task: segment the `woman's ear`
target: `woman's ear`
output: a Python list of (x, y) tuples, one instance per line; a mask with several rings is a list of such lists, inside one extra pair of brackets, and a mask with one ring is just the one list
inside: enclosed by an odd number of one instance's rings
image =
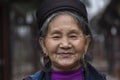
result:
[(85, 55), (87, 53), (91, 40), (91, 36), (89, 35), (88, 35), (84, 38), (86, 38), (85, 51)]
[(45, 46), (45, 42), (44, 38), (40, 37), (39, 39), (39, 43), (45, 55), (47, 55), (47, 51)]

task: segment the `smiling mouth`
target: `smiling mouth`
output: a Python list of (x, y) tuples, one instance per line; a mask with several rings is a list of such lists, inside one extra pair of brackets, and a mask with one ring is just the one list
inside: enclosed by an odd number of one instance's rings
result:
[(73, 49), (67, 50), (60, 49), (56, 51), (57, 55), (59, 55), (63, 57), (68, 57), (74, 54), (75, 52), (76, 51), (72, 50)]
[(72, 53), (66, 53), (62, 52), (64, 53), (59, 53), (57, 54), (63, 57), (68, 57), (74, 54)]

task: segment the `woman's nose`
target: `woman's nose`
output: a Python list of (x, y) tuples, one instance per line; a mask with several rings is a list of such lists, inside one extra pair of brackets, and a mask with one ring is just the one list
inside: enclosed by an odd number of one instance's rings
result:
[(67, 49), (71, 48), (72, 46), (69, 40), (69, 39), (64, 37), (64, 39), (63, 37), (60, 44), (60, 48)]

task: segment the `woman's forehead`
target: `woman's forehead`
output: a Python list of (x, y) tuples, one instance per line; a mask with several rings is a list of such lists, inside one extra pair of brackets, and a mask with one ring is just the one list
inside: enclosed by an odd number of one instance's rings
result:
[[(68, 14), (61, 14), (63, 15), (59, 15), (55, 17), (53, 18), (55, 19), (52, 19), (49, 25), (48, 30), (48, 31), (52, 31), (55, 30), (53, 31), (61, 30), (65, 31), (70, 30), (80, 30), (81, 31), (79, 27), (80, 26), (77, 21), (77, 20), (73, 18), (74, 17)], [(65, 29), (67, 30), (64, 30)]]
[(72, 16), (68, 14), (60, 14), (62, 15), (58, 15), (53, 18), (50, 22), (48, 26), (50, 27), (53, 26), (58, 26), (62, 27), (62, 25), (72, 25), (70, 26), (74, 25), (79, 26), (78, 23), (78, 21)]

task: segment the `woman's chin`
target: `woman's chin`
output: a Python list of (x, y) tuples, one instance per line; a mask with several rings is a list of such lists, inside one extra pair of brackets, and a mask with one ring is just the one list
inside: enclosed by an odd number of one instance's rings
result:
[(62, 63), (64, 64), (58, 64), (63, 68), (69, 68), (74, 64), (66, 63)]
[(79, 64), (76, 65), (75, 62), (66, 61), (68, 62), (62, 61), (64, 62), (61, 61), (56, 64), (56, 68), (54, 68), (58, 71), (69, 71), (74, 70), (79, 67)]
[(74, 65), (75, 62), (74, 61), (66, 60), (62, 60), (58, 62), (58, 64), (64, 67), (68, 67)]

